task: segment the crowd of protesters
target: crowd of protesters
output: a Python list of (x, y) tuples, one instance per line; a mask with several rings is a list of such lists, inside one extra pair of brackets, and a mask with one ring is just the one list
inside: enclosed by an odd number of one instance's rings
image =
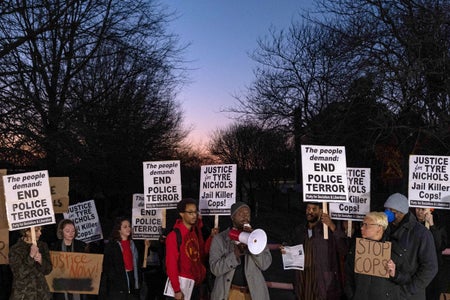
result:
[[(57, 224), (55, 240), (42, 241), (41, 236), (46, 227), (34, 227), (36, 243), (31, 243), (30, 230), (23, 230), (11, 242), (9, 253), (9, 265), (1, 265), (1, 288), (0, 299), (56, 299), (72, 300), (91, 299), (133, 299), (137, 300), (186, 299), (179, 276), (194, 280), (191, 299), (195, 300), (220, 299), (250, 299), (257, 300), (270, 298), (263, 274), (273, 262), (268, 246), (259, 254), (251, 253), (245, 243), (236, 242), (229, 237), (230, 229), (251, 232), (251, 211), (247, 204), (238, 201), (231, 208), (230, 227), (220, 232), (218, 228), (206, 228), (198, 211), (198, 203), (192, 199), (183, 199), (178, 204), (177, 210), (178, 218), (172, 230), (165, 232), (158, 241), (133, 240), (130, 220), (124, 216), (116, 218), (109, 238), (103, 242), (85, 244), (75, 239), (77, 234), (74, 223), (70, 220), (64, 219)], [(304, 248), (304, 269), (293, 273), (292, 299), (309, 300), (378, 299), (410, 299), (437, 300), (450, 283), (444, 266), (442, 252), (447, 246), (447, 234), (442, 220), (438, 220), (432, 210), (424, 208), (409, 208), (406, 196), (397, 193), (390, 196), (384, 203), (385, 212), (369, 212), (360, 224), (356, 223), (351, 236), (346, 232), (345, 222), (334, 221), (323, 211), (320, 203), (306, 203), (305, 223), (293, 229), (289, 239), (279, 248), (284, 254), (284, 246), (302, 244)], [(87, 295), (67, 293), (50, 293), (44, 277), (52, 271), (49, 249), (57, 251), (103, 253), (103, 271), (98, 295)], [(356, 236), (382, 242), (388, 241), (392, 243), (391, 259), (384, 266), (389, 276), (384, 278), (354, 273)], [(172, 284), (173, 298), (163, 295), (167, 276)], [(324, 227), (328, 232), (328, 237), (324, 238)]]

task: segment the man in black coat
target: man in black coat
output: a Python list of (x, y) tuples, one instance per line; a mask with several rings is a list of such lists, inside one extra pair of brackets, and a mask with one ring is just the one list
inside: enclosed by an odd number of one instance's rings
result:
[(406, 257), (406, 263), (402, 269), (398, 271), (398, 281), (401, 286), (401, 299), (416, 300), (425, 300), (426, 296), (425, 289), (437, 274), (438, 268), (436, 253), (433, 237), (429, 231), (423, 225), (419, 223), (414, 215), (409, 212), (409, 208), (408, 199), (403, 195), (399, 193), (395, 193), (388, 197), (384, 205), (385, 208), (393, 213), (395, 218), (389, 225), (388, 239), (395, 242), (400, 246), (394, 251), (401, 251), (395, 254)]

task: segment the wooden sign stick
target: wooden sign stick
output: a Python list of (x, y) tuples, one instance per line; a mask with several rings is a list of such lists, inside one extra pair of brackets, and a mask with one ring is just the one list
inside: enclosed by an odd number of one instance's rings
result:
[(37, 245), (36, 236), (35, 228), (36, 227), (32, 226), (31, 225), (30, 230), (32, 242), (33, 245)]
[[(328, 238), (328, 226), (325, 224), (323, 224), (324, 238), (326, 241)], [(323, 213), (328, 213), (327, 202), (323, 202), (322, 206), (323, 208)]]

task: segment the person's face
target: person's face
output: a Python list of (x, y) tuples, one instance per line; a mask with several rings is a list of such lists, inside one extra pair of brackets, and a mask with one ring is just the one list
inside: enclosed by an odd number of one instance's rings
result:
[(180, 212), (180, 215), (182, 219), (184, 224), (188, 226), (192, 226), (196, 224), (198, 215), (197, 208), (198, 207), (194, 204), (187, 204), (185, 208), (184, 212)]
[(400, 212), (395, 209), (386, 207), (385, 209), (386, 209), (392, 212), (393, 214), (394, 212), (395, 219), (392, 223), (396, 226), (399, 225), (405, 215), (406, 214), (404, 214)]
[(127, 220), (123, 220), (125, 221), (122, 221), (120, 230), (119, 231), (120, 235), (122, 239), (123, 240), (127, 240), (131, 233), (131, 225), (129, 221)]
[(250, 223), (251, 213), (249, 208), (245, 206), (243, 206), (239, 208), (238, 209), (235, 213), (232, 218), (233, 225), (234, 227), (239, 229), (243, 229), (244, 225), (244, 224), (248, 224)]
[(306, 211), (306, 218), (308, 223), (315, 223), (320, 219), (322, 211), (318, 205), (311, 204), (307, 204)]
[[(36, 237), (36, 241), (38, 241), (42, 233), (42, 227), (38, 226), (34, 228)], [(31, 241), (31, 229), (26, 231), (26, 235)]]
[(75, 228), (73, 224), (66, 224), (63, 229), (62, 231), (63, 233), (63, 239), (66, 241), (72, 241), (75, 237)]
[(381, 239), (384, 231), (382, 226), (378, 224), (375, 220), (369, 217), (365, 217), (362, 224), (361, 225), (361, 231), (362, 237), (368, 239), (376, 241), (382, 240)]
[(425, 222), (425, 217), (426, 213), (430, 210), (427, 208), (416, 208), (418, 207), (415, 208), (416, 216), (419, 222)]

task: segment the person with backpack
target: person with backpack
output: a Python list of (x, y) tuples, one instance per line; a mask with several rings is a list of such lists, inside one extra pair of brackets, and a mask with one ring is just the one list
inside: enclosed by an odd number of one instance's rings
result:
[(166, 271), (174, 292), (174, 299), (180, 300), (185, 298), (180, 286), (179, 276), (194, 280), (195, 282), (191, 297), (192, 300), (198, 300), (200, 296), (199, 287), (204, 280), (206, 275), (206, 269), (203, 262), (205, 257), (204, 246), (204, 240), (201, 231), (203, 224), (201, 218), (198, 217), (197, 202), (191, 198), (186, 198), (177, 203), (177, 210), (180, 217), (176, 222), (172, 231), (167, 235), (166, 242)]

